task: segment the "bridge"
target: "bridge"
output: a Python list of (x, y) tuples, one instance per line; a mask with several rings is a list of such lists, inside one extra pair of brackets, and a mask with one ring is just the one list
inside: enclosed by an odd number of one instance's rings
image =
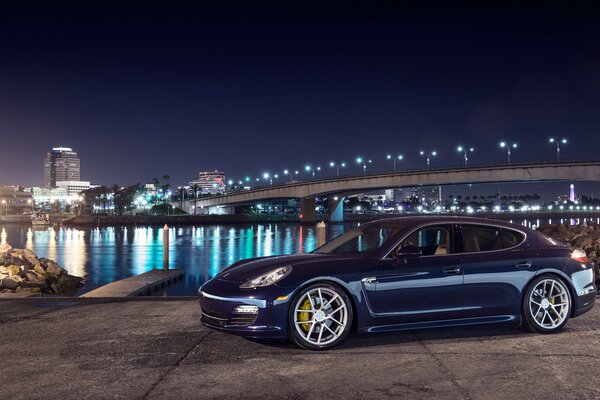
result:
[[(452, 167), (421, 170), (408, 170), (361, 175), (333, 177), (268, 186), (218, 196), (204, 197), (183, 202), (183, 210), (194, 215), (194, 208), (201, 208), (212, 214), (233, 214), (236, 205), (245, 205), (268, 201), (291, 199), (299, 199), (303, 222), (316, 222), (315, 197), (328, 197), (328, 216), (330, 222), (343, 222), (343, 201), (346, 196), (367, 191), (404, 187), (486, 183), (509, 183), (543, 181), (600, 181), (600, 160), (594, 161), (575, 161), (494, 165), (478, 165), (466, 167)], [(181, 205), (173, 202), (174, 207)]]

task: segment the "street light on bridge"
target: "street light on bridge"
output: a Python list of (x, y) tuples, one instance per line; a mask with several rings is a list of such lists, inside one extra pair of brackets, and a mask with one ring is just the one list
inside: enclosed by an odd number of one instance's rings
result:
[(465, 166), (466, 168), (468, 164), (468, 152), (474, 152), (474, 148), (472, 147), (467, 149), (462, 146), (458, 146), (457, 149), (458, 152), (463, 152), (464, 156), (464, 160)]
[(372, 160), (366, 160), (361, 157), (357, 157), (356, 161), (358, 164), (362, 164), (363, 168), (363, 175), (366, 175), (366, 171), (367, 165), (366, 165), (367, 163), (371, 164), (372, 162)]
[(308, 173), (312, 172), (312, 178), (314, 181), (315, 177), (315, 171), (310, 165), (306, 165), (305, 167), (305, 171)]
[(507, 163), (510, 164), (511, 160), (511, 147), (514, 149), (518, 148), (516, 143), (514, 143), (511, 145), (503, 141), (500, 143), (500, 147), (502, 148), (506, 148), (507, 150)]
[(346, 163), (345, 162), (337, 163), (333, 161), (329, 164), (331, 168), (335, 167), (336, 169), (336, 176), (338, 176), (339, 178), (340, 168), (341, 166), (342, 168), (346, 167)]
[(557, 161), (560, 161), (560, 144), (566, 144), (567, 142), (568, 141), (564, 138), (560, 140), (555, 140), (554, 138), (550, 138), (549, 141), (551, 143), (555, 143), (556, 145)]
[(402, 155), (398, 155), (395, 157), (394, 157), (390, 154), (388, 154), (387, 157), (388, 160), (392, 160), (393, 162), (393, 171), (396, 172), (396, 160), (403, 160), (403, 156)]
[(430, 167), (430, 159), (435, 156), (437, 155), (437, 151), (433, 150), (435, 151), (428, 152), (430, 153), (424, 151), (420, 151), (420, 155), (426, 157), (427, 168), (429, 169)]
[(264, 173), (263, 176), (264, 179), (269, 181), (269, 182), (272, 186), (273, 181), (272, 178), (269, 173)]

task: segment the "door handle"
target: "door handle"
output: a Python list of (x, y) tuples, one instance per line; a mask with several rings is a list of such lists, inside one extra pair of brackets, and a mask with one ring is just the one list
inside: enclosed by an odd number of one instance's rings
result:
[(517, 263), (515, 266), (516, 268), (520, 268), (525, 269), (530, 268), (532, 264), (530, 261), (526, 261), (526, 262)]
[(460, 267), (447, 267), (442, 270), (444, 274), (454, 275), (459, 274), (461, 271)]

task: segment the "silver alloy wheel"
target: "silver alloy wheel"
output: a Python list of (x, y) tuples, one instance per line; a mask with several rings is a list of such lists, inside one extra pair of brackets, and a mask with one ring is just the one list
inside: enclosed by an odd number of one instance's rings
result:
[(570, 300), (568, 290), (561, 281), (549, 278), (540, 281), (532, 290), (529, 299), (529, 308), (530, 314), (535, 322), (542, 328), (547, 329), (553, 329), (559, 326), (568, 318), (570, 310)]
[(294, 316), (293, 320), (296, 331), (303, 340), (312, 345), (318, 346), (322, 346), (330, 344), (336, 341), (343, 333), (348, 322), (348, 311), (346, 303), (340, 295), (328, 287), (314, 287), (306, 292), (298, 299), (294, 305)]

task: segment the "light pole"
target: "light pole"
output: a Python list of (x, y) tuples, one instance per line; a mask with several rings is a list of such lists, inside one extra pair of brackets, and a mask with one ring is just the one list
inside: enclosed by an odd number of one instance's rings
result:
[(305, 167), (305, 171), (308, 173), (311, 173), (312, 171), (312, 178), (314, 181), (315, 177), (315, 171), (310, 165), (306, 165)]
[(263, 176), (264, 179), (269, 181), (269, 183), (271, 186), (273, 181), (272, 178), (269, 173), (264, 173)]
[(511, 147), (514, 149), (518, 148), (516, 143), (514, 143), (511, 145), (503, 141), (500, 143), (500, 147), (502, 148), (506, 148), (507, 150), (507, 163), (510, 164), (511, 162)]
[(458, 146), (457, 149), (458, 152), (463, 152), (464, 156), (464, 162), (466, 168), (468, 164), (468, 152), (474, 152), (474, 148), (472, 147), (467, 149), (462, 146)]
[(566, 144), (567, 142), (568, 141), (564, 138), (560, 140), (555, 140), (554, 138), (550, 138), (549, 141), (551, 143), (555, 143), (556, 145), (557, 161), (560, 161), (560, 144)]
[(336, 176), (340, 177), (339, 176), (340, 172), (340, 167), (344, 168), (345, 166), (346, 168), (346, 164), (345, 162), (337, 163), (332, 161), (329, 165), (333, 168), (334, 166), (336, 169)]
[(402, 155), (398, 155), (395, 157), (394, 157), (390, 154), (388, 154), (387, 157), (388, 160), (392, 160), (393, 162), (393, 171), (396, 172), (396, 160), (403, 160), (403, 156)]
[(248, 182), (250, 182), (251, 189), (253, 189), (253, 181), (251, 177), (250, 176), (246, 176), (248, 177), (245, 177), (245, 181)]
[(358, 164), (362, 164), (363, 168), (363, 175), (366, 175), (367, 163), (371, 164), (372, 162), (372, 160), (366, 160), (361, 157), (357, 157), (356, 161)]
[(288, 175), (290, 175), (290, 182), (292, 182), (293, 178), (293, 176), (288, 169), (285, 169), (283, 172), (283, 174), (287, 176)]
[(435, 150), (430, 152), (420, 151), (420, 155), (426, 157), (427, 167), (428, 170), (430, 167), (430, 159), (438, 154), (437, 153)]

